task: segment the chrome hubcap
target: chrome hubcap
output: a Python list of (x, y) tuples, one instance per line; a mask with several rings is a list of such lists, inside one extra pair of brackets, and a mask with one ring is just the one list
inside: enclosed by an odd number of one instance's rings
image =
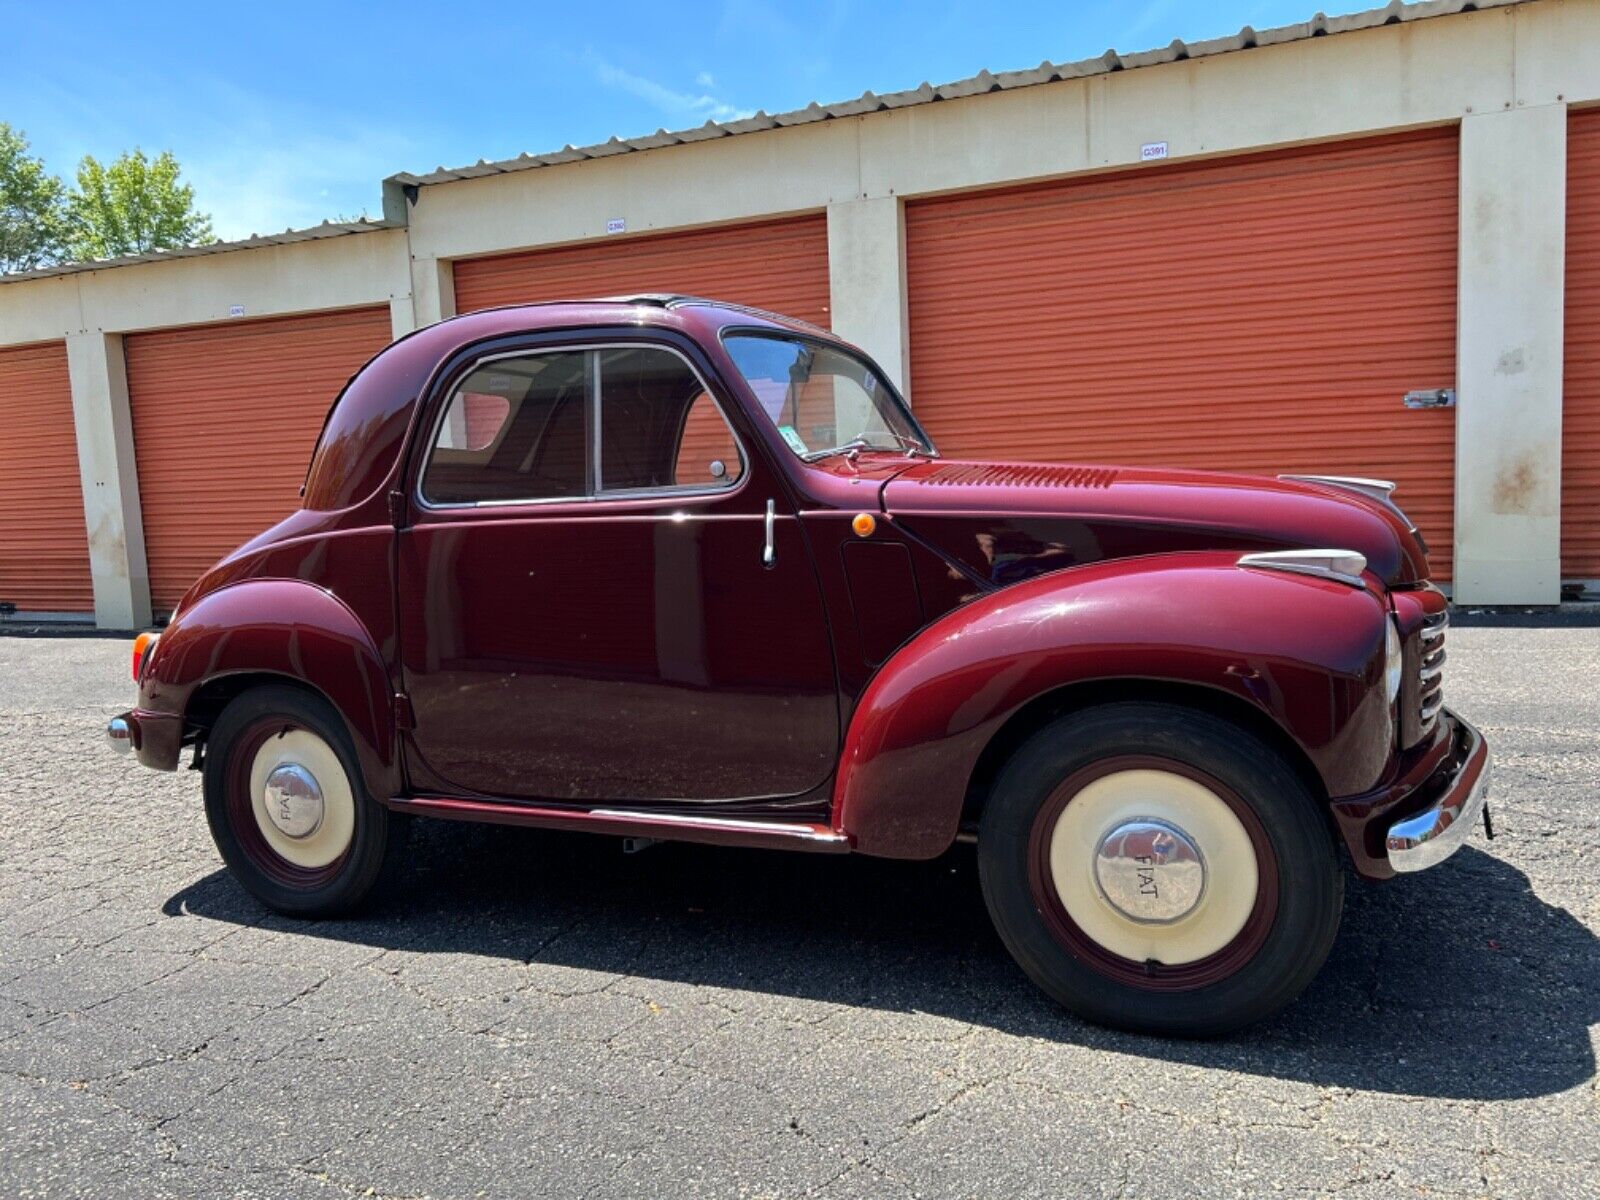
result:
[(274, 768), (266, 778), (264, 792), (264, 810), (272, 825), (287, 838), (304, 839), (315, 833), (322, 824), (325, 808), (323, 794), (316, 778), (304, 767), (296, 763), (284, 763)]
[(1123, 821), (1106, 832), (1096, 847), (1093, 860), (1094, 881), (1102, 897), (1121, 915), (1138, 924), (1161, 925), (1178, 921), (1195, 909), (1204, 894), (1206, 883), (1206, 863), (1195, 841), (1177, 825), (1151, 817)]

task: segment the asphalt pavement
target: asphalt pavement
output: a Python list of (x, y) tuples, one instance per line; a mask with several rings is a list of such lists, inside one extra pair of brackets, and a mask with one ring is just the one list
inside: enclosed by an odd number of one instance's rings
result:
[(1496, 755), (1493, 843), (1481, 838), (1437, 870), (1381, 886), (1352, 881), (1340, 940), (1314, 986), (1283, 1016), (1224, 1041), (1187, 1044), (1106, 1032), (1066, 1016), (1032, 988), (990, 932), (969, 847), (928, 864), (663, 845), (630, 856), (606, 839), (416, 822), (400, 885), (361, 919), (306, 924), (269, 915), (224, 874), (203, 822), (198, 775), (150, 773), (105, 747), (103, 720), (131, 702), (125, 641), (0, 637), (0, 1198), (70, 1197), (976, 1196), (1600, 1196), (1600, 687), (1600, 628), (1454, 628), (1446, 694), (1489, 735)]

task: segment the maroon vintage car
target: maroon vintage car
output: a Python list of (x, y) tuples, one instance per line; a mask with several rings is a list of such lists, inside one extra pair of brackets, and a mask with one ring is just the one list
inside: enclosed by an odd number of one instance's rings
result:
[(764, 312), (686, 297), (649, 296), (495, 309), (438, 323), (388, 347), (355, 376), (333, 406), (311, 462), (301, 510), (230, 555), (191, 588), (159, 639), (136, 646), (137, 707), (110, 723), (110, 739), (166, 771), (192, 746), (217, 847), (237, 878), (267, 905), (290, 914), (337, 914), (361, 902), (398, 854), (409, 814), (632, 836), (925, 859), (971, 839), (994, 924), (1023, 969), (1048, 993), (1092, 1020), (1145, 1030), (1202, 1035), (1231, 1029), (1281, 1008), (1307, 985), (1331, 949), (1343, 901), (1340, 846), (1371, 880), (1432, 866), (1462, 845), (1486, 799), (1489, 755), (1481, 735), (1441, 705), (1447, 600), (1430, 582), (1424, 543), (1379, 481), (1317, 477), (1266, 479), (1167, 470), (946, 461), (876, 365), (823, 330)]

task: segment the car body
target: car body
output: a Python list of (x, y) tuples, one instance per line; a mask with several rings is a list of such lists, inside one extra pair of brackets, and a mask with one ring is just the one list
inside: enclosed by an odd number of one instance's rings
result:
[[(401, 839), (381, 835), (398, 814), (743, 845), (927, 859), (973, 838), (1001, 934), (1031, 976), (1070, 1006), (1098, 1020), (1181, 1034), (1229, 1029), (1288, 1002), (1320, 964), (1337, 926), (1341, 845), (1360, 875), (1377, 880), (1434, 864), (1461, 844), (1487, 796), (1488, 752), (1480, 733), (1441, 705), (1447, 599), (1432, 583), (1422, 539), (1378, 481), (1236, 476), (1164, 469), (950, 461), (939, 456), (880, 370), (828, 332), (769, 313), (680, 296), (643, 296), (493, 309), (444, 321), (398, 340), (353, 377), (332, 408), (309, 470), (301, 509), (225, 558), (194, 584), (136, 666), (139, 700), (109, 731), (147, 766), (171, 771), (188, 745), (207, 772), (207, 811), (225, 857), (256, 894), (286, 911), (335, 912), (358, 901)], [(301, 851), (329, 833), (329, 772), (341, 771), (339, 840), (311, 855)]]

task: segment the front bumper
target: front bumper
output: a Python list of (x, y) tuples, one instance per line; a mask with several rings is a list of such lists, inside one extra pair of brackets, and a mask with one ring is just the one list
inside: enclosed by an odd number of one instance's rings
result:
[(1437, 797), (1427, 808), (1390, 826), (1384, 842), (1388, 865), (1397, 873), (1411, 873), (1434, 866), (1450, 856), (1465, 843), (1488, 799), (1492, 761), (1487, 744), (1480, 731), (1453, 713), (1447, 714), (1458, 730), (1461, 746), (1454, 768)]

